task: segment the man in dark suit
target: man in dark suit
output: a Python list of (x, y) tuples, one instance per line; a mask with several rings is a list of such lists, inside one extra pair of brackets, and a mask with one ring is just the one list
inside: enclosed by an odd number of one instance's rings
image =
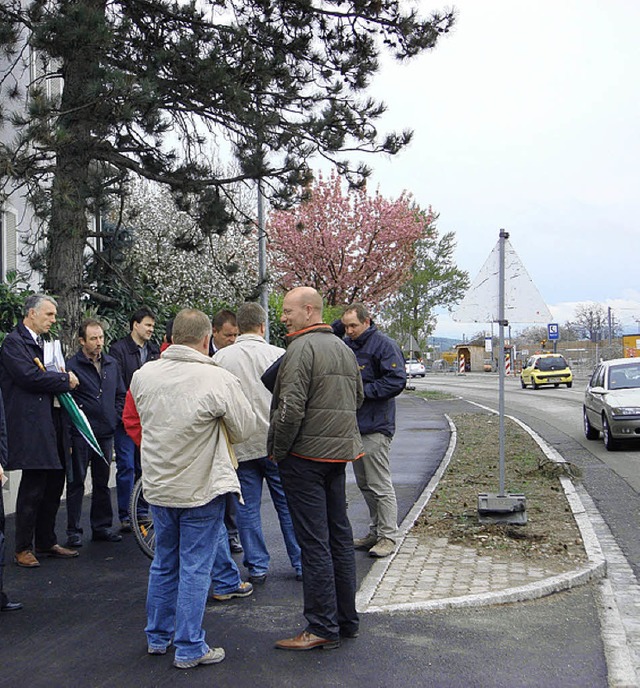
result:
[(22, 603), (18, 602), (10, 602), (7, 595), (4, 591), (3, 584), (3, 577), (5, 558), (5, 538), (4, 534), (5, 524), (2, 481), (3, 483), (4, 473), (3, 469), (6, 464), (8, 455), (6, 424), (2, 397), (0, 394), (0, 612), (13, 611), (22, 609)]
[[(159, 347), (152, 341), (155, 323), (155, 314), (148, 307), (142, 306), (130, 316), (130, 335), (111, 344), (109, 352), (118, 362), (125, 389), (128, 391), (134, 372), (147, 362), (158, 359), (160, 355)], [(116, 427), (114, 439), (116, 464), (117, 468), (116, 479), (119, 518), (122, 532), (131, 532), (129, 505), (134, 484), (140, 474), (140, 453), (134, 442), (126, 433), (120, 417)]]
[(63, 435), (62, 409), (54, 406), (54, 395), (74, 389), (80, 383), (73, 372), (41, 370), (36, 361), (43, 362), (44, 354), (42, 335), (47, 334), (56, 320), (57, 308), (54, 298), (42, 294), (28, 296), (25, 302), (23, 321), (6, 337), (0, 350), (0, 385), (5, 403), (9, 456), (6, 470), (23, 470), (16, 503), (16, 548), (15, 561), (20, 567), (31, 568), (41, 565), (34, 554), (34, 535), (36, 553), (59, 558), (75, 558), (79, 552), (58, 546), (55, 531), (55, 521), (65, 480), (65, 453)]
[(89, 465), (91, 466), (92, 490), (90, 519), (93, 541), (116, 542), (122, 541), (122, 536), (112, 531), (113, 512), (109, 487), (110, 469), (113, 451), (113, 441), (116, 425), (122, 414), (126, 392), (117, 361), (103, 351), (104, 341), (104, 331), (101, 323), (94, 319), (85, 319), (79, 327), (80, 350), (67, 361), (67, 370), (74, 371), (81, 383), (71, 394), (89, 421), (106, 460), (93, 451), (78, 431), (72, 428), (72, 472), (67, 484), (67, 547), (82, 547), (82, 528), (80, 524), (85, 479)]

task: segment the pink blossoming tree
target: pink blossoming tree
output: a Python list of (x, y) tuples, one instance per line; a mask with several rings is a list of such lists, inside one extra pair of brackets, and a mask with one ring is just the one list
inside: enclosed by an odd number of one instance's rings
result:
[(310, 189), (310, 199), (292, 210), (272, 212), (268, 227), (271, 267), (278, 285), (284, 289), (302, 285), (312, 286), (322, 294), (329, 306), (344, 305), (357, 300), (372, 306), (383, 302), (411, 278), (411, 267), (415, 254), (414, 244), (431, 230), (431, 210), (421, 210), (412, 200), (411, 195), (405, 192), (396, 200), (384, 199), (378, 191), (372, 196), (367, 195), (366, 189), (349, 189), (345, 194), (340, 176), (333, 173), (327, 181), (320, 176)]

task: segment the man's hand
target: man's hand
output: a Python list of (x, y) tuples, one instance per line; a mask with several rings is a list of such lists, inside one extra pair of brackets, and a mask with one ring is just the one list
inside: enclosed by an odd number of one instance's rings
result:
[(71, 389), (75, 389), (79, 384), (79, 380), (73, 371), (69, 371), (68, 376), (69, 374), (69, 381), (70, 387)]

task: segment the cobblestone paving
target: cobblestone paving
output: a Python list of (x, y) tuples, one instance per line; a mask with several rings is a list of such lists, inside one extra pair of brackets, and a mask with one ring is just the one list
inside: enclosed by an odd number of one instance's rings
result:
[(493, 592), (528, 584), (556, 575), (559, 571), (529, 564), (525, 561), (509, 561), (497, 556), (485, 555), (479, 556), (474, 549), (457, 545), (448, 544), (446, 538), (434, 538), (426, 543), (420, 543), (418, 538), (409, 536), (405, 539), (370, 601), (373, 606), (382, 607), (392, 604), (414, 603)]

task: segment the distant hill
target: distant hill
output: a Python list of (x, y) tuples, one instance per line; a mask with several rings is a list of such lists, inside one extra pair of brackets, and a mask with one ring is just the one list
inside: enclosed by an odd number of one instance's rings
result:
[(451, 350), (456, 344), (461, 343), (459, 339), (448, 338), (438, 337), (429, 337), (429, 344), (437, 349), (439, 346), (439, 350), (443, 352), (446, 351)]

